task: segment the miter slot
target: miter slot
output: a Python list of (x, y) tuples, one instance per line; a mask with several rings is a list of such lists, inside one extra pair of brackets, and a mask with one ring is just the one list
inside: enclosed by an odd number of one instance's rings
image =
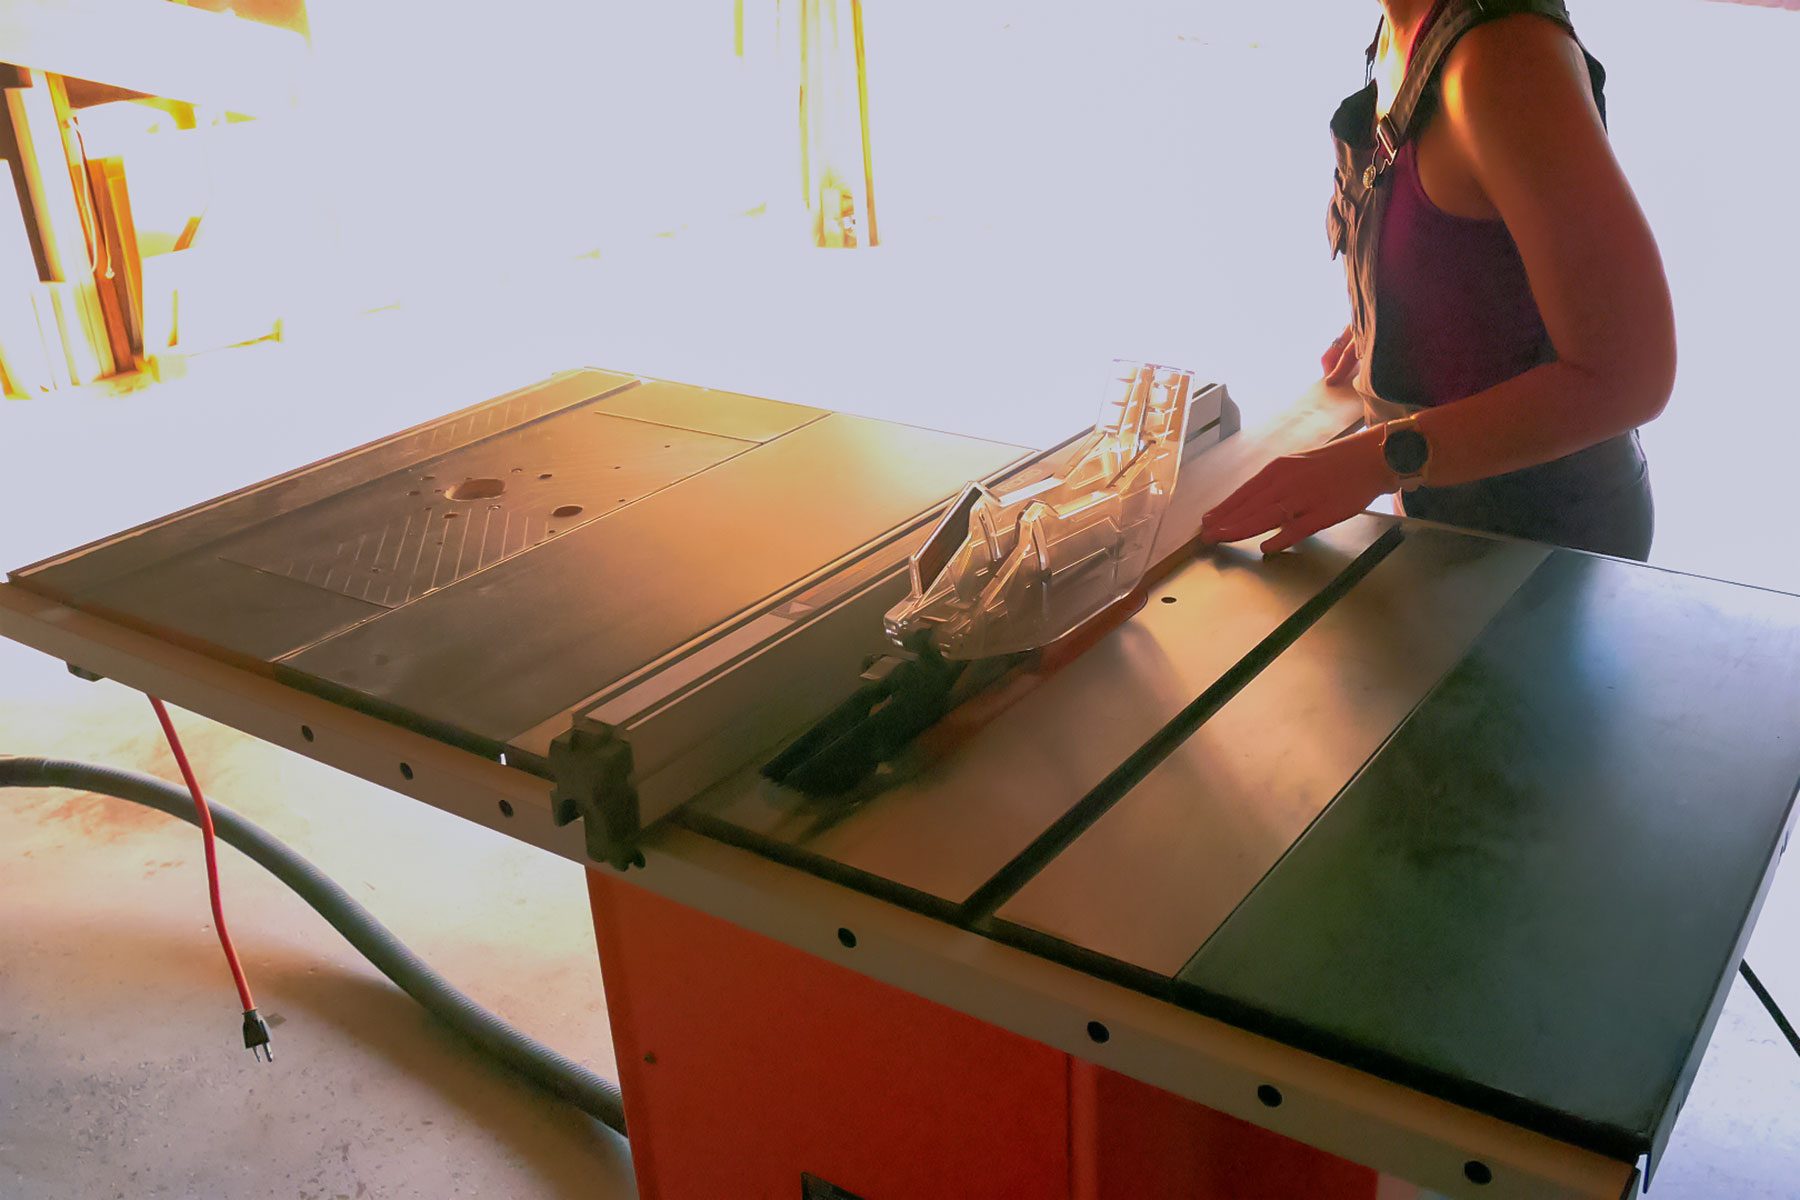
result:
[(892, 879), (837, 861), (819, 857), (792, 843), (766, 837), (744, 827), (711, 814), (702, 807), (689, 806), (677, 810), (667, 818), (667, 823), (736, 847), (784, 865), (948, 923), (958, 921), (960, 906), (937, 895), (909, 887)]
[(1420, 526), (1241, 690), (996, 910), (996, 922), (1035, 932), (1075, 950), (1119, 961), (1164, 979), (1174, 976), (1452, 666), (1548, 552), (1539, 546)]
[(901, 767), (877, 794), (852, 804), (815, 802), (763, 780), (753, 768), (734, 775), (695, 799), (694, 811), (738, 827), (740, 841), (782, 846), (783, 860), (810, 861), (821, 874), (844, 869), (958, 906), (1010, 864), (1146, 744), (1355, 564), (1395, 524), (1390, 519), (1362, 515), (1291, 552), (1266, 560), (1252, 548), (1221, 548), (1189, 561), (1144, 610), (1052, 675), (1020, 681), (1023, 691), (965, 741), (945, 748), (941, 757)]
[(1101, 780), (1074, 805), (969, 897), (964, 906), (965, 920), (980, 920), (991, 915), (1170, 756), (1176, 754), (1198, 730), (1310, 630), (1402, 544), (1405, 536), (1397, 524), (1388, 528), (1325, 587), (1316, 593)]

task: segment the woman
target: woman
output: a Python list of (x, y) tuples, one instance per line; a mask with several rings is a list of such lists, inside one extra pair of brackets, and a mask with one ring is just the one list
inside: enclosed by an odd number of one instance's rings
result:
[(1368, 428), (1318, 449), (1277, 459), (1205, 517), (1201, 536), (1213, 543), (1266, 535), (1263, 552), (1276, 553), (1398, 491), (1407, 515), (1641, 560), (1649, 551), (1653, 519), (1647, 471), (1635, 430), (1659, 414), (1672, 391), (1676, 357), (1672, 307), (1656, 243), (1605, 137), (1602, 68), (1579, 46), (1560, 0), (1384, 0), (1385, 20), (1369, 55), (1371, 84), (1342, 105), (1332, 124), (1338, 147), (1338, 185), (1330, 221), (1334, 250), (1346, 253), (1354, 320), (1323, 358), (1328, 383), (1354, 382), (1366, 401)]

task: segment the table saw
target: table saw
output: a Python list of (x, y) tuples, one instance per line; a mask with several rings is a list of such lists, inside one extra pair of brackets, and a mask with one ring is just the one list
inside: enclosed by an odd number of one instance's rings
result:
[(894, 648), (884, 624), (973, 484), (998, 494), (1078, 444), (1036, 450), (614, 372), (577, 370), (24, 569), (0, 587), (0, 635), (586, 865), (639, 1187), (644, 1197), (1271, 1197), (1624, 1197), (1654, 1169), (1707, 1043), (1792, 822), (1800, 759), (1800, 597), (1369, 513), (1268, 560), (1245, 548), (1194, 549), (1199, 516), (1273, 456), (1318, 444), (1360, 423), (1354, 396), (1320, 388), (1272, 424), (1243, 433), (1223, 387), (1185, 390), (1179, 471), (1133, 600), (1062, 653), (1031, 656), (846, 795), (813, 796), (765, 777), (764, 765), (862, 685), (868, 664)]

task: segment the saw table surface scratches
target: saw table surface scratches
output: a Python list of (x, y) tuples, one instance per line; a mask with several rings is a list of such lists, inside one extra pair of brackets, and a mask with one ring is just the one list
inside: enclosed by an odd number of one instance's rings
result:
[(1364, 514), (1268, 560), (1244, 546), (1194, 550), (1200, 515), (1270, 459), (1335, 438), (1361, 420), (1350, 394), (1319, 389), (1273, 425), (1233, 436), (1215, 420), (1184, 455), (1135, 608), (1058, 662), (1014, 671), (952, 716), (957, 734), (901, 754), (845, 799), (808, 798), (758, 770), (860, 686), (866, 661), (888, 649), (882, 617), (909, 592), (910, 561), (965, 489), (1051, 468), (1077, 439), (1045, 452), (599, 370), (568, 374), (27, 569), (0, 587), (0, 633), (567, 856), (636, 868), (618, 877), (1192, 1100), (1456, 1195), (1618, 1197), (1667, 1140), (1791, 827), (1800, 763), (1800, 598), (1376, 514)]

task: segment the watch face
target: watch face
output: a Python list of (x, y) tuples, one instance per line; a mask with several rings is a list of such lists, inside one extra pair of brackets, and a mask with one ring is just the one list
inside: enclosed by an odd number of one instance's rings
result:
[(1428, 443), (1423, 435), (1414, 429), (1392, 430), (1383, 443), (1383, 453), (1389, 468), (1399, 475), (1404, 477), (1420, 474), (1426, 465), (1429, 453)]

